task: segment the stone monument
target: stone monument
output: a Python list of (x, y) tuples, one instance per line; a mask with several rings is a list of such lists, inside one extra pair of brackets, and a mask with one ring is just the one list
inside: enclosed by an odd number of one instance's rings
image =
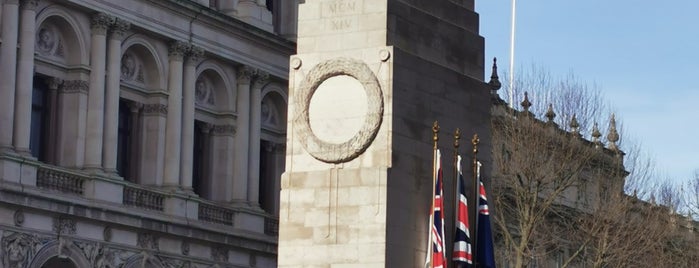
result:
[[(442, 131), (440, 135), (446, 185), (453, 182), (451, 157), (453, 153), (453, 131), (460, 127), (465, 137), (477, 132), (481, 139), (481, 148), (490, 148), (490, 92), (484, 81), (484, 39), (478, 35), (478, 16), (474, 11), (473, 1), (463, 0), (307, 0), (299, 5), (297, 51), (290, 59), (290, 97), (288, 114), (286, 170), (282, 178), (278, 267), (423, 267), (427, 246), (428, 215), (431, 202), (432, 164), (432, 123), (439, 119)], [(483, 149), (479, 159), (487, 166), (490, 162), (490, 153)], [(447, 210), (453, 209), (452, 200), (446, 200)], [(448, 197), (453, 189), (445, 189)]]

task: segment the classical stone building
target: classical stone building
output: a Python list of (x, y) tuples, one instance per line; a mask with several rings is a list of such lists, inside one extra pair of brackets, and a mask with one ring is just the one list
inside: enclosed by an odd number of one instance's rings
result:
[(274, 267), (276, 263), (279, 178), (284, 169), (288, 60), (295, 49), (296, 1), (266, 0), (138, 0), (118, 1), (96, 0), (2, 0), (0, 47), (0, 267)]

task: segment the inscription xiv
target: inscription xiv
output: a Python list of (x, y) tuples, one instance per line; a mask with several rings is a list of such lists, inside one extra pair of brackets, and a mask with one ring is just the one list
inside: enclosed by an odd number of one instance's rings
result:
[(354, 27), (356, 23), (357, 18), (351, 15), (362, 14), (362, 1), (352, 0), (335, 0), (333, 1), (327, 1), (323, 3), (323, 17), (327, 18), (327, 30), (337, 31), (346, 30)]

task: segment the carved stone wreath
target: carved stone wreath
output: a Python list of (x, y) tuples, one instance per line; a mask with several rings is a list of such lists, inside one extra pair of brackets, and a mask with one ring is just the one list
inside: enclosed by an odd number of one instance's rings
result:
[[(367, 65), (362, 61), (346, 58), (337, 58), (321, 62), (311, 69), (301, 84), (295, 99), (295, 107), (298, 107), (300, 115), (295, 118), (295, 134), (300, 140), (305, 149), (315, 158), (321, 161), (329, 163), (338, 163), (347, 162), (361, 155), (368, 147), (376, 136), (382, 122), (383, 110), (383, 96), (378, 79)], [(310, 125), (309, 110), (312, 97), (320, 85), (329, 78), (346, 75), (354, 78), (362, 85), (367, 97), (367, 111), (364, 123), (356, 134), (348, 140), (342, 143), (331, 143), (323, 141), (314, 134)]]

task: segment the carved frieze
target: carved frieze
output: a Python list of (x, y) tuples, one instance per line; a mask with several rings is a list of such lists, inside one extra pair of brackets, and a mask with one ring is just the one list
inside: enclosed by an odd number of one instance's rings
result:
[(70, 218), (58, 217), (60, 218), (54, 218), (53, 221), (53, 231), (58, 234), (61, 235), (75, 235), (76, 233), (76, 222), (74, 219)]
[(40, 243), (36, 236), (23, 233), (18, 233), (9, 231), (5, 231), (2, 238), (0, 252), (0, 262), (3, 266), (1, 267), (12, 268), (21, 268), (28, 267), (30, 262), (37, 251), (37, 247)]
[(138, 246), (144, 249), (157, 250), (155, 251), (159, 250), (159, 242), (158, 237), (151, 233), (139, 233), (137, 239), (137, 246)]
[(231, 136), (235, 134), (236, 130), (235, 131), (235, 126), (231, 125), (214, 125), (213, 128), (213, 134), (216, 135), (224, 135)]
[(211, 248), (211, 259), (217, 262), (227, 262), (228, 260), (228, 249), (224, 247), (220, 246), (215, 246)]
[(65, 80), (62, 85), (59, 89), (59, 92), (64, 93), (83, 93), (87, 94), (88, 93), (89, 85), (88, 81), (80, 80)]
[(163, 104), (144, 104), (143, 107), (143, 111), (145, 115), (155, 115), (153, 114), (167, 115), (168, 110), (167, 105)]

